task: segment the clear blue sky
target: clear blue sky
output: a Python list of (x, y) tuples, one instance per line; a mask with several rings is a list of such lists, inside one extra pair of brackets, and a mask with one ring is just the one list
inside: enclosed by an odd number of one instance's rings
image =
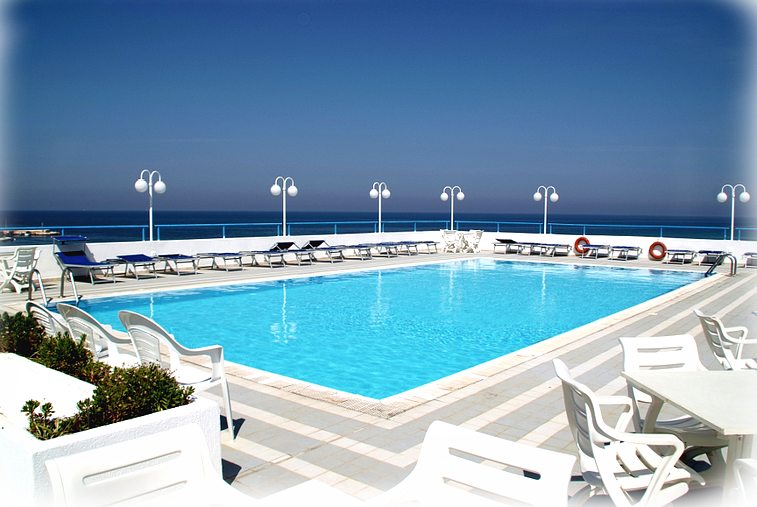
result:
[(146, 209), (148, 198), (132, 188), (142, 168), (160, 171), (169, 190), (155, 199), (155, 208), (179, 210), (279, 210), (282, 202), (268, 192), (276, 175), (293, 176), (300, 194), (287, 202), (291, 211), (375, 211), (376, 203), (367, 196), (373, 181), (385, 181), (393, 194), (384, 211), (446, 211), (449, 207), (438, 198), (444, 185), (461, 185), (467, 198), (455, 208), (461, 212), (539, 213), (543, 208), (531, 198), (538, 185), (555, 185), (561, 198), (551, 212), (686, 215), (730, 214), (730, 207), (714, 199), (724, 183), (745, 183), (755, 198), (736, 212), (755, 214), (757, 194), (746, 151), (753, 29), (745, 15), (724, 2), (406, 0), (256, 1), (18, 1), (9, 8), (10, 46), (6, 70), (4, 209)]

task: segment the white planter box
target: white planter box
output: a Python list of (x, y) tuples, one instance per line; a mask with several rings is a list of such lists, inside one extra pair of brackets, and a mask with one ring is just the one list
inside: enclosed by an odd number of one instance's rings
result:
[[(220, 415), (219, 405), (209, 400), (200, 398), (188, 405), (109, 425), (45, 441), (36, 439), (27, 431), (27, 427), (12, 422), (7, 418), (0, 419), (0, 490), (5, 505), (28, 505), (47, 507), (52, 504), (52, 492), (44, 462), (50, 458), (64, 456), (148, 435), (192, 423), (198, 424), (204, 433), (215, 469), (221, 474)], [(0, 406), (5, 412), (9, 409), (3, 405), (3, 394), (11, 391), (18, 386), (40, 385), (40, 376), (53, 375), (59, 382), (61, 373), (43, 369), (47, 372), (34, 372), (29, 374), (36, 378), (16, 378), (13, 384), (5, 384), (0, 387)], [(55, 398), (46, 396), (56, 409)], [(74, 378), (63, 375), (68, 379), (78, 382)], [(42, 402), (42, 396), (34, 397)]]

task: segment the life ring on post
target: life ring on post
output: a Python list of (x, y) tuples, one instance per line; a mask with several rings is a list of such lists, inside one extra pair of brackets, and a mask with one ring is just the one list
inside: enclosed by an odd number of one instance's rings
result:
[(650, 258), (656, 260), (660, 260), (664, 258), (667, 248), (665, 244), (659, 241), (656, 241), (650, 245), (648, 252)]
[(590, 243), (588, 239), (588, 238), (582, 236), (578, 238), (577, 239), (574, 244), (574, 252), (579, 254), (583, 254), (586, 250), (582, 248), (584, 244), (585, 245)]

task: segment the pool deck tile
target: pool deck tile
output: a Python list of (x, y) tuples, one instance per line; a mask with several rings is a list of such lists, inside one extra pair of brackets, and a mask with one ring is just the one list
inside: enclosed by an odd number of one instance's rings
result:
[[(757, 270), (740, 270), (735, 277), (720, 275), (595, 323), (439, 382), (428, 387), (380, 403), (327, 390), (233, 364), (227, 365), (237, 437), (233, 443), (224, 431), (221, 436), (225, 479), (241, 492), (259, 499), (310, 479), (317, 480), (363, 500), (372, 498), (391, 488), (408, 475), (418, 457), (425, 432), (431, 422), (439, 419), (503, 438), (558, 451), (576, 454), (563, 409), (562, 392), (551, 365), (552, 358), (563, 359), (577, 378), (602, 395), (626, 394), (625, 382), (620, 375), (623, 357), (617, 337), (690, 333), (696, 338), (703, 364), (710, 369), (720, 369), (704, 341), (698, 321), (691, 311), (696, 308), (725, 317), (727, 325), (744, 325), (757, 332), (757, 318), (750, 313), (757, 308)], [(121, 281), (115, 286), (119, 292), (157, 290), (340, 272), (461, 259), (462, 255), (440, 254), (325, 264), (277, 269), (251, 268), (230, 272), (204, 270), (198, 276)], [(0, 309), (13, 312), (22, 309), (25, 295), (0, 294)], [(618, 266), (607, 261), (565, 257), (539, 260), (558, 263)], [(88, 297), (110, 294), (114, 288), (76, 283), (80, 293)], [(660, 263), (639, 259), (621, 267), (661, 268)], [(519, 261), (517, 255), (502, 256), (486, 252), (464, 257), (486, 257)], [(663, 266), (667, 268), (704, 272), (707, 266)], [(220, 402), (220, 389), (216, 388), (199, 395)]]

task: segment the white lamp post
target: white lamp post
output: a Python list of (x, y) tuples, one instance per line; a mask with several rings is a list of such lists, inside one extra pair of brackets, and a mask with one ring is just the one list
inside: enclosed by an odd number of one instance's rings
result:
[[(138, 192), (143, 193), (149, 189), (149, 240), (153, 242), (153, 188), (155, 193), (162, 194), (166, 191), (166, 186), (161, 177), (160, 173), (157, 171), (150, 171), (146, 169), (140, 173), (140, 178), (135, 183), (134, 187)], [(153, 184), (153, 176), (157, 174), (159, 180)], [(147, 174), (148, 180), (144, 180), (146, 172)]]
[[(297, 196), (298, 190), (294, 183), (294, 178), (278, 176), (270, 190), (272, 195), (277, 196), (281, 193), (283, 196), (283, 206), (282, 235), (287, 237), (286, 214), (286, 198), (287, 194), (292, 197)], [(281, 186), (277, 183), (281, 180)], [(287, 188), (287, 182), (291, 183)], [(285, 190), (282, 194), (282, 186)]]
[[(533, 196), (534, 200), (538, 202), (544, 197), (548, 197), (549, 198), (544, 200), (544, 228), (543, 233), (546, 234), (547, 232), (547, 209), (548, 201), (557, 202), (559, 198), (558, 194), (556, 193), (556, 189), (552, 186), (547, 187), (543, 186), (539, 186), (536, 193)], [(541, 192), (542, 188), (545, 191), (543, 196)], [(550, 188), (553, 194), (549, 195), (549, 192)]]
[[(463, 200), (465, 196), (460, 187), (458, 186), (450, 187), (452, 186), (445, 186), (442, 193), (440, 197), (442, 201), (446, 202), (451, 195), (453, 198), (451, 201), (451, 213), (450, 226), (453, 231), (455, 227), (454, 222), (454, 204), (455, 190), (457, 190), (456, 196), (458, 200)], [(446, 192), (449, 188), (449, 194)]]
[(374, 182), (373, 186), (369, 194), (372, 199), (378, 199), (378, 232), (383, 232), (382, 227), (382, 199), (388, 199), (391, 194), (387, 187), (386, 182)]
[(734, 186), (729, 184), (727, 184), (722, 187), (721, 192), (717, 196), (718, 202), (724, 203), (729, 199), (725, 191), (726, 187), (731, 189), (732, 206), (731, 213), (731, 224), (730, 229), (731, 231), (730, 238), (733, 242), (734, 226), (735, 202), (736, 196), (736, 188), (741, 187), (743, 188), (743, 192), (739, 196), (739, 200), (745, 203), (750, 200), (750, 195), (743, 184), (738, 184)]

